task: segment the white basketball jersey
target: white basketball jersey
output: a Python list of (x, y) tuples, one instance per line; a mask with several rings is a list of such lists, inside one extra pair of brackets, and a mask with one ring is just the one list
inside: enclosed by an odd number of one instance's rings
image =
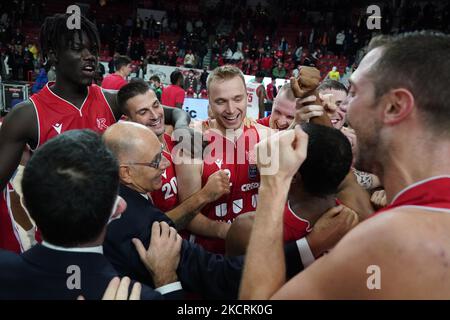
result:
[(246, 84), (247, 90), (247, 100), (248, 98), (247, 105), (247, 117), (254, 119), (258, 119), (259, 117), (259, 98), (257, 94), (257, 89), (261, 86), (263, 86), (263, 84), (256, 82), (250, 82)]

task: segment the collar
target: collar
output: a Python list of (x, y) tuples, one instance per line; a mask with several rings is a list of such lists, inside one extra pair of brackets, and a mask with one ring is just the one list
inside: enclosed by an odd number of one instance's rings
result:
[(373, 215), (398, 207), (412, 207), (416, 208), (442, 212), (450, 212), (450, 175), (439, 175), (441, 176), (436, 176), (425, 179), (412, 184), (402, 190), (394, 197), (392, 202), (386, 207), (373, 214)]
[(81, 248), (81, 247), (68, 248), (54, 245), (49, 243), (45, 241), (42, 241), (42, 246), (46, 247), (53, 250), (60, 251), (69, 252), (90, 253), (96, 253), (104, 255), (103, 254), (103, 246), (85, 247)]

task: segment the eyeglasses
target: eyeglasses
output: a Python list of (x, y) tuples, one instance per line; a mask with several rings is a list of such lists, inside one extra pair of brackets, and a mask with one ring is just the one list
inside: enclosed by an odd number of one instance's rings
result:
[(150, 162), (149, 163), (141, 162), (137, 162), (125, 163), (121, 165), (134, 165), (147, 166), (153, 168), (158, 169), (162, 160), (163, 155), (164, 145), (161, 145), (161, 152), (156, 155), (154, 159)]

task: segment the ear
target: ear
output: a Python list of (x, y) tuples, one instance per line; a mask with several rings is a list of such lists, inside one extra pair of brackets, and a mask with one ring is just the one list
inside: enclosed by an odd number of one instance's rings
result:
[(119, 175), (120, 181), (121, 181), (125, 184), (132, 184), (133, 181), (130, 170), (130, 167), (126, 166), (120, 166), (119, 169)]
[(390, 92), (386, 97), (386, 106), (383, 111), (383, 115), (384, 123), (390, 125), (395, 125), (402, 121), (410, 115), (414, 108), (415, 101), (414, 97), (410, 91), (403, 88), (391, 90)]

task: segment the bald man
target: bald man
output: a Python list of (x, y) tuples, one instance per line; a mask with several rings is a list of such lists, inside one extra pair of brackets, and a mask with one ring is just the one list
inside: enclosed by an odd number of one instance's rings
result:
[[(178, 197), (178, 186), (174, 163), (172, 157), (172, 152), (175, 146), (170, 135), (165, 133), (164, 118), (164, 111), (154, 92), (144, 80), (136, 80), (122, 87), (118, 93), (117, 98), (119, 107), (124, 114), (126, 120), (142, 124), (154, 132), (157, 137), (163, 149), (163, 157), (167, 160), (163, 169), (161, 187), (152, 189), (154, 190), (149, 194), (155, 206), (162, 211), (175, 222), (178, 231), (183, 229), (188, 222), (207, 204), (218, 199), (224, 194), (229, 193), (229, 179), (223, 170), (221, 170), (210, 176), (204, 187), (181, 204)], [(116, 139), (128, 139), (127, 135)]]
[[(255, 223), (250, 241), (240, 294), (240, 298), (279, 299), (450, 299), (450, 192), (450, 163), (447, 158), (450, 153), (450, 112), (449, 106), (450, 36), (436, 33), (416, 32), (397, 36), (390, 41), (370, 50), (351, 77), (350, 93), (344, 103), (348, 110), (348, 121), (355, 130), (358, 140), (355, 166), (359, 169), (375, 173), (384, 184), (389, 205), (350, 231), (328, 255), (324, 256), (285, 284), (282, 263), (283, 252), (278, 249), (282, 241), (282, 210), (292, 173), (304, 161), (307, 137), (300, 131), (276, 138), (280, 141), (283, 157), (277, 176), (267, 176), (262, 185)], [(263, 189), (269, 182), (272, 187)]]

